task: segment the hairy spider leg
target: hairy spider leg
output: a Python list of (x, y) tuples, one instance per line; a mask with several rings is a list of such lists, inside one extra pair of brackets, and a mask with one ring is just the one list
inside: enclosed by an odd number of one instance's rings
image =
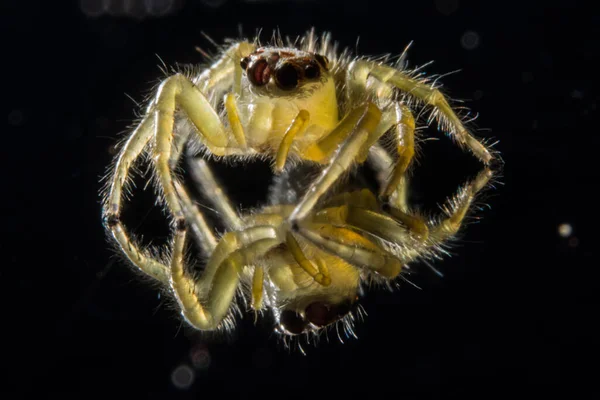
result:
[(406, 197), (407, 193), (406, 188), (406, 174), (412, 162), (415, 152), (414, 138), (415, 124), (415, 120), (411, 111), (407, 106), (396, 101), (393, 106), (395, 123), (392, 129), (395, 136), (397, 159), (391, 172), (381, 186), (380, 197), (383, 201), (388, 201), (392, 209), (391, 214), (409, 228), (412, 233), (422, 241), (426, 240), (428, 236), (428, 229), (424, 220), (410, 211), (407, 204)]
[[(230, 201), (221, 184), (217, 181), (208, 164), (204, 159), (198, 158), (190, 159), (190, 174), (194, 182), (208, 200), (219, 214), (227, 227), (234, 230), (241, 230), (247, 226), (266, 225), (278, 226), (280, 224), (273, 224), (273, 218), (266, 218), (262, 223), (248, 224), (241, 220)], [(182, 200), (182, 205), (186, 219), (192, 231), (197, 236), (202, 248), (206, 254), (212, 254), (216, 245), (216, 241), (211, 230), (206, 230), (207, 225), (202, 214), (197, 207), (192, 204), (187, 194), (181, 185), (177, 184), (175, 185)], [(255, 267), (252, 279), (251, 295), (252, 293), (251, 308), (255, 310), (260, 310), (263, 305), (264, 270), (260, 267)], [(203, 246), (201, 244), (208, 241), (215, 244), (210, 247)]]
[(144, 273), (163, 283), (168, 283), (169, 270), (167, 266), (154, 259), (150, 252), (140, 249), (127, 233), (119, 218), (123, 188), (127, 181), (129, 171), (132, 165), (142, 152), (152, 136), (152, 129), (154, 121), (154, 116), (150, 114), (140, 122), (140, 123), (122, 148), (115, 165), (111, 182), (104, 200), (103, 209), (103, 218), (114, 239), (131, 262)]
[[(471, 181), (466, 184), (452, 197), (448, 198), (445, 204), (442, 208), (444, 215), (428, 221), (429, 236), (422, 246), (409, 246), (403, 249), (402, 254), (404, 261), (409, 262), (432, 252), (436, 252), (440, 250), (440, 246), (456, 235), (464, 223), (465, 218), (471, 208), (476, 197), (482, 190), (486, 188), (493, 175), (492, 170), (486, 167)], [(395, 217), (393, 207), (389, 213)]]
[(364, 90), (368, 77), (372, 76), (384, 83), (389, 83), (400, 90), (432, 107), (437, 120), (440, 127), (445, 130), (458, 141), (459, 145), (468, 147), (481, 162), (488, 165), (494, 160), (494, 155), (479, 141), (469, 133), (461, 120), (456, 114), (441, 91), (392, 67), (381, 65), (375, 62), (360, 60), (352, 63), (349, 67), (350, 74), (354, 77), (348, 81), (354, 86), (353, 90)]
[(207, 68), (194, 80), (194, 84), (204, 93), (209, 93), (214, 91), (215, 95), (220, 95), (231, 86), (230, 78), (233, 72), (234, 80), (233, 82), (234, 94), (241, 94), (241, 86), (242, 70), (239, 64), (239, 60), (248, 55), (254, 51), (255, 46), (247, 42), (240, 42), (230, 46), (218, 60), (213, 63)]
[[(200, 189), (204, 196), (209, 200), (228, 228), (235, 230), (240, 230), (249, 225), (244, 223), (239, 217), (224, 190), (221, 184), (217, 181), (208, 164), (204, 159), (199, 158), (190, 159), (190, 174), (194, 182)], [(255, 310), (262, 309), (262, 301), (264, 281), (264, 272), (262, 268), (256, 267), (253, 274), (251, 291), (252, 295), (251, 307)], [(184, 211), (186, 214), (186, 219), (191, 225), (191, 230), (197, 234), (200, 242), (206, 241), (202, 227), (204, 219), (200, 211), (194, 206), (194, 213), (201, 218), (198, 223), (198, 218), (190, 218), (185, 206)], [(214, 245), (211, 249), (205, 251), (206, 254), (211, 254), (214, 249)], [(183, 197), (187, 197), (187, 193), (182, 189)], [(266, 225), (266, 223), (251, 225)]]
[(144, 273), (164, 284), (168, 284), (169, 278), (169, 268), (153, 257), (148, 251), (138, 248), (132, 239), (130, 239), (122, 225), (118, 220), (114, 223), (108, 223), (113, 237), (118, 243), (125, 254), (132, 263)]
[[(392, 255), (388, 254), (376, 244), (365, 237), (344, 227), (337, 229), (335, 225), (314, 223), (312, 214), (309, 218), (310, 222), (303, 222), (300, 228), (300, 232), (295, 233), (286, 231), (285, 248), (280, 248), (278, 254), (269, 254), (272, 265), (290, 265), (295, 264), (315, 282), (324, 287), (334, 284), (334, 279), (330, 274), (327, 262), (337, 262), (332, 260), (325, 261), (322, 257), (315, 253), (314, 249), (323, 250), (328, 253), (320, 244), (310, 240), (306, 240), (306, 234), (310, 235), (314, 232), (327, 234), (338, 241), (339, 247), (345, 253), (341, 256), (334, 250), (329, 253), (337, 259), (346, 262), (351, 265), (357, 266), (357, 261), (364, 261), (367, 267), (376, 270), (385, 275), (395, 276), (399, 273), (400, 267)], [(278, 230), (285, 222), (286, 216), (293, 211), (294, 205), (278, 205), (264, 208), (261, 213), (250, 216), (244, 220), (248, 225), (259, 224), (267, 224)], [(356, 198), (355, 193), (345, 193), (333, 197), (344, 199), (351, 197)], [(311, 251), (310, 262), (304, 251)], [(356, 250), (355, 260), (350, 253)], [(294, 236), (297, 235), (302, 239), (302, 243)], [(313, 250), (309, 250), (307, 246), (313, 246)], [(379, 262), (383, 258), (385, 259), (383, 263)], [(283, 256), (288, 253), (291, 257)], [(311, 227), (317, 230), (310, 231)], [(371, 198), (376, 202), (372, 194)]]
[[(391, 187), (390, 182), (399, 176), (398, 183), (388, 196), (390, 208), (388, 212), (392, 217), (400, 221), (412, 231), (418, 234), (422, 241), (430, 238), (430, 245), (439, 244), (447, 240), (458, 232), (469, 209), (477, 194), (484, 189), (494, 175), (493, 171), (487, 167), (480, 172), (476, 178), (461, 188), (455, 196), (448, 199), (442, 209), (447, 218), (438, 219), (436, 223), (428, 223), (421, 218), (410, 212), (407, 202), (407, 184), (406, 173), (410, 162), (403, 161), (401, 156), (394, 166), (394, 162), (385, 149), (377, 145), (372, 148), (369, 160), (371, 165), (380, 173), (382, 187)], [(414, 130), (408, 129), (403, 132), (403, 143), (398, 145), (414, 145)], [(414, 150), (406, 153), (399, 149), (398, 153), (413, 156)], [(385, 176), (392, 176), (386, 185)]]
[[(401, 245), (410, 245), (410, 247), (421, 247), (422, 238), (416, 239), (408, 233), (414, 233), (408, 228), (389, 215), (382, 214), (380, 201), (367, 189), (357, 191), (344, 193), (334, 196), (326, 201), (322, 208), (313, 215), (310, 222), (317, 224), (323, 224), (360, 232), (361, 236), (365, 233), (371, 237), (375, 237), (385, 241)], [(410, 261), (395, 253), (391, 253), (379, 247), (379, 253), (385, 253), (385, 257), (397, 258), (402, 266)], [(323, 238), (317, 239), (313, 233), (312, 240), (318, 240), (322, 245), (329, 246), (330, 250), (334, 250), (338, 248), (337, 244), (322, 242)], [(390, 278), (395, 277), (401, 270), (392, 270), (394, 274), (379, 273)], [(358, 265), (354, 264), (358, 267), (365, 267), (365, 265)], [(374, 269), (370, 264), (367, 269)]]
[(307, 217), (318, 201), (338, 179), (344, 173), (354, 164), (373, 132), (378, 126), (383, 113), (371, 102), (356, 108), (340, 121), (337, 127), (327, 136), (306, 150), (302, 157), (312, 159), (311, 154), (323, 159), (327, 155), (331, 154), (328, 164), (319, 177), (313, 182), (295, 208), (289, 218), (293, 228), (296, 223)]
[(208, 255), (212, 253), (218, 242), (211, 227), (206, 220), (203, 214), (194, 203), (182, 185), (176, 181), (175, 184), (175, 188), (180, 199), (183, 212), (186, 221), (186, 225), (191, 229), (200, 247), (204, 254)]
[[(382, 112), (374, 104), (369, 102), (365, 105), (357, 107), (346, 115), (333, 131), (306, 149), (303, 154), (303, 158), (314, 161), (323, 162), (329, 158), (328, 166), (320, 177), (307, 192), (290, 218), (292, 221), (304, 218), (316, 204), (318, 200), (354, 162), (363, 163), (368, 157), (371, 149), (386, 132), (393, 128), (397, 131), (396, 139), (399, 158), (390, 182), (384, 190), (388, 192), (393, 192), (394, 186), (398, 186), (411, 161), (414, 154), (414, 118), (408, 107), (397, 103)], [(406, 213), (399, 213), (408, 224), (418, 232), (423, 230), (424, 224), (420, 223), (417, 218)]]
[(255, 226), (242, 231), (228, 232), (222, 237), (210, 258), (199, 280), (194, 279), (185, 269), (183, 262), (183, 256), (186, 234), (185, 229), (178, 229), (175, 236), (171, 265), (170, 285), (181, 308), (183, 317), (194, 327), (201, 330), (216, 330), (228, 313), (237, 290), (241, 274), (245, 266), (252, 265), (270, 249), (282, 243), (277, 237), (277, 232), (271, 226)]
[(171, 169), (170, 161), (172, 150), (172, 141), (174, 137), (174, 120), (177, 106), (181, 107), (201, 135), (204, 143), (213, 154), (222, 155), (224, 149), (228, 144), (228, 137), (225, 129), (218, 115), (204, 95), (196, 86), (184, 76), (179, 73), (166, 79), (161, 85), (156, 96), (154, 111), (156, 121), (155, 128), (155, 137), (154, 156), (156, 163), (156, 170), (162, 185), (163, 192), (166, 203), (176, 221), (184, 218), (174, 186), (174, 181)]
[[(140, 155), (152, 137), (153, 128), (160, 129), (156, 119), (160, 119), (160, 111), (149, 112), (148, 116), (142, 120), (130, 138), (123, 147), (118, 158), (103, 210), (105, 221), (114, 238), (123, 250), (128, 258), (142, 271), (164, 283), (169, 282), (165, 279), (168, 274), (168, 267), (153, 258), (148, 251), (141, 250), (130, 238), (119, 220), (121, 208), (122, 193), (132, 165)], [(184, 218), (173, 186), (165, 186), (165, 195), (176, 204), (173, 208), (180, 211), (174, 215)], [(162, 153), (162, 162), (158, 166), (158, 171), (165, 171), (165, 163), (168, 173), (170, 167), (169, 163), (170, 153)], [(151, 103), (148, 109), (153, 109), (155, 103)], [(173, 182), (169, 173), (169, 183)], [(158, 142), (156, 147), (160, 148)], [(168, 145), (170, 149), (170, 139)]]
[[(331, 277), (326, 263), (317, 257), (312, 259), (312, 261), (307, 258), (300, 244), (297, 240), (292, 232), (287, 231), (285, 239), (286, 249), (291, 255), (298, 266), (312, 278), (312, 280), (325, 287), (331, 285)], [(269, 225), (275, 228), (279, 228), (284, 224), (285, 220), (282, 214), (289, 214), (293, 209), (293, 205), (284, 206), (278, 205), (265, 208), (261, 213), (252, 215), (245, 220), (247, 226), (262, 225)], [(275, 211), (279, 211), (277, 214)]]
[[(146, 117), (142, 119), (134, 131), (121, 149), (114, 168), (105, 198), (103, 208), (103, 215), (105, 222), (113, 237), (130, 261), (144, 273), (164, 283), (168, 283), (169, 267), (154, 259), (150, 251), (142, 249), (131, 239), (120, 221), (121, 204), (123, 193), (129, 174), (132, 165), (142, 153), (155, 132), (156, 124), (155, 100), (147, 106)], [(214, 66), (201, 74), (196, 83), (207, 92), (215, 91), (229, 75), (231, 68), (236, 68), (235, 55), (251, 51), (252, 45), (244, 42), (231, 47), (221, 59), (216, 62)], [(235, 72), (234, 85), (239, 90), (239, 83), (242, 71), (238, 66)], [(178, 156), (181, 149), (174, 145), (174, 156)], [(185, 79), (180, 75), (176, 75), (178, 80)], [(173, 156), (170, 161), (173, 166)], [(185, 198), (189, 199), (186, 193)]]
[[(169, 162), (172, 158), (174, 135), (179, 134), (174, 128), (176, 113), (178, 109), (182, 110), (195, 129), (202, 142), (213, 155), (220, 156), (231, 154), (243, 154), (247, 153), (245, 137), (241, 125), (233, 93), (225, 96), (225, 102), (230, 128), (224, 126), (207, 95), (221, 93), (224, 76), (225, 72), (234, 69), (234, 92), (238, 96), (240, 92), (241, 68), (235, 60), (239, 60), (241, 55), (251, 51), (253, 45), (243, 42), (235, 46), (232, 46), (218, 62), (222, 64), (222, 70), (217, 70), (213, 67), (200, 77), (196, 84), (180, 73), (171, 76), (162, 82), (157, 92), (153, 110), (156, 119), (154, 152), (157, 173), (161, 182), (165, 200), (176, 221), (183, 219), (183, 213), (179, 204), (173, 182), (172, 166)], [(234, 139), (230, 141), (230, 132)], [(211, 78), (211, 73), (218, 75)], [(237, 146), (232, 142), (237, 141)]]
[(485, 168), (470, 182), (460, 189), (456, 195), (448, 199), (446, 203), (442, 208), (446, 218), (442, 218), (430, 228), (430, 240), (434, 242), (440, 243), (455, 235), (459, 230), (478, 193), (482, 191), (486, 187), (493, 176), (493, 171), (489, 168)]
[(201, 191), (204, 196), (211, 204), (224, 222), (228, 229), (237, 230), (243, 229), (244, 225), (237, 212), (226, 193), (222, 185), (218, 182), (206, 160), (199, 158), (192, 158), (189, 163), (189, 168), (190, 175), (194, 183)]
[[(343, 259), (353, 265), (373, 271), (387, 278), (393, 278), (400, 274), (402, 266), (438, 250), (438, 246), (454, 236), (460, 228), (477, 194), (486, 187), (493, 174), (487, 167), (476, 176), (477, 177), (459, 190), (458, 194), (451, 198), (443, 208), (446, 216), (431, 223), (427, 240), (415, 244), (415, 239), (408, 235), (408, 230), (393, 217), (379, 211), (375, 198), (368, 190), (343, 195), (337, 198), (333, 198), (329, 205), (341, 204), (336, 207), (325, 208), (316, 213), (312, 221), (300, 223), (299, 234), (322, 249)], [(356, 231), (357, 230), (401, 247), (399, 251), (385, 250)]]
[(399, 259), (395, 256), (385, 251), (376, 244), (362, 235), (346, 227), (326, 223), (304, 222), (298, 227), (298, 232), (302, 237), (311, 242), (319, 248), (359, 268), (364, 268), (375, 272), (387, 278), (393, 278), (399, 275), (402, 269), (402, 265)]

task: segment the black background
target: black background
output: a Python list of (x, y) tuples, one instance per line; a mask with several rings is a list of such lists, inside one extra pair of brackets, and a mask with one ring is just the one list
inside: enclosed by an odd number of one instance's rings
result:
[[(133, 393), (142, 398), (198, 398), (228, 394), (273, 396), (362, 393), (376, 397), (470, 394), (485, 398), (496, 393), (541, 395), (557, 389), (590, 394), (598, 377), (597, 264), (594, 260), (597, 232), (597, 196), (590, 194), (598, 178), (597, 70), (600, 15), (578, 1), (471, 2), (455, 0), (397, 1), (175, 1), (166, 15), (142, 15), (144, 1), (134, 1), (138, 15), (127, 15), (115, 0), (109, 11), (98, 15), (98, 1), (48, 2), (32, 1), (3, 1), (1, 15), (3, 87), (3, 202), (1, 290), (2, 318), (2, 391), (49, 393), (63, 391)], [(436, 60), (426, 71), (440, 73), (462, 70), (443, 79), (447, 92), (480, 114), (476, 124), (479, 136), (496, 138), (506, 164), (502, 185), (492, 192), (481, 223), (469, 226), (452, 257), (436, 265), (446, 274), (442, 280), (425, 268), (412, 279), (422, 290), (403, 284), (398, 292), (372, 292), (363, 302), (369, 317), (357, 327), (358, 339), (306, 347), (308, 355), (285, 351), (271, 331), (270, 320), (254, 326), (248, 314), (230, 341), (206, 338), (181, 327), (175, 311), (166, 306), (155, 290), (121, 263), (107, 244), (100, 217), (99, 181), (111, 159), (111, 148), (133, 118), (135, 105), (125, 94), (139, 100), (161, 75), (156, 54), (167, 64), (201, 62), (196, 46), (211, 49), (201, 31), (218, 41), (237, 36), (239, 23), (248, 36), (262, 26), (267, 40), (274, 27), (293, 37), (312, 27), (332, 32), (335, 40), (364, 54), (400, 53), (412, 39), (411, 65)], [(478, 166), (443, 139), (423, 145), (422, 171), (415, 180), (415, 195), (433, 208)], [(247, 202), (261, 199), (265, 177), (253, 171), (235, 182)], [(194, 382), (183, 390), (173, 385), (172, 372), (182, 364), (194, 369)], [(574, 230), (568, 239), (558, 235), (558, 225), (569, 222)], [(433, 128), (426, 135), (439, 136)]]

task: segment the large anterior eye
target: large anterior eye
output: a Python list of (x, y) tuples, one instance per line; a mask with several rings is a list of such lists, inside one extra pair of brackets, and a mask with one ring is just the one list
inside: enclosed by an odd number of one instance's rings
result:
[(249, 80), (256, 86), (261, 86), (265, 85), (270, 81), (271, 71), (266, 60), (260, 59), (253, 63), (248, 67), (247, 74)]
[(308, 323), (303, 319), (301, 315), (291, 310), (283, 310), (280, 316), (280, 321), (281, 326), (287, 333), (294, 334), (301, 334), (305, 329)]
[(339, 319), (339, 314), (336, 306), (327, 303), (321, 302), (314, 302), (307, 307), (305, 311), (306, 317), (310, 322), (316, 326), (321, 327), (328, 325), (333, 322)]
[(299, 74), (297, 69), (293, 65), (289, 64), (284, 64), (276, 70), (275, 75), (276, 82), (278, 87), (283, 90), (292, 90), (296, 88), (298, 84), (299, 80)]

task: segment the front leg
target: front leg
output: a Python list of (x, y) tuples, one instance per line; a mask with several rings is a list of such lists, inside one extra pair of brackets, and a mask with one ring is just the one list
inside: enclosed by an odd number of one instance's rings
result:
[(176, 233), (171, 265), (170, 285), (185, 318), (191, 325), (200, 330), (213, 330), (218, 329), (229, 311), (239, 284), (240, 275), (244, 267), (255, 263), (256, 259), (262, 256), (274, 247), (281, 244), (273, 227), (259, 226), (242, 231), (226, 233), (218, 244), (198, 282), (184, 269), (183, 257), (186, 234), (185, 228), (178, 229)]
[(177, 74), (165, 80), (160, 86), (153, 111), (156, 122), (155, 127), (155, 146), (154, 151), (158, 176), (161, 182), (166, 202), (176, 220), (182, 221), (184, 216), (174, 187), (171, 169), (169, 161), (171, 157), (175, 111), (178, 106), (184, 111), (194, 126), (198, 129), (203, 142), (214, 155), (225, 155), (225, 148), (229, 142), (227, 133), (218, 115), (209, 102), (196, 86), (181, 74)]
[(475, 156), (485, 164), (490, 165), (496, 158), (488, 148), (469, 133), (460, 118), (450, 106), (446, 97), (437, 89), (431, 85), (418, 80), (395, 68), (368, 61), (356, 61), (351, 64), (349, 73), (351, 86), (350, 90), (361, 92), (365, 90), (368, 77), (372, 76), (381, 82), (386, 83), (431, 106), (434, 110), (433, 114), (436, 118), (440, 127), (448, 132), (461, 146), (465, 146), (471, 150)]
[[(367, 104), (354, 110), (346, 116), (328, 137), (347, 137), (336, 151), (326, 142), (328, 146), (318, 147), (323, 141), (317, 143), (317, 148), (309, 147), (308, 152), (314, 152), (335, 151), (327, 166), (318, 179), (311, 185), (302, 199), (296, 206), (289, 219), (293, 227), (310, 213), (318, 201), (338, 179), (342, 175), (350, 168), (360, 155), (373, 132), (377, 129), (382, 115), (381, 111), (372, 103)], [(357, 125), (350, 122), (357, 119)]]

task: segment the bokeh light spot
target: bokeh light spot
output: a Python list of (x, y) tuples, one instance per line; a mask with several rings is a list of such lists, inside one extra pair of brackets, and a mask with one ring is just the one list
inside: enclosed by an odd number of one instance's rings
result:
[(566, 238), (572, 235), (573, 231), (572, 225), (568, 223), (563, 223), (558, 226), (558, 232), (561, 237)]
[(195, 374), (193, 369), (186, 365), (180, 365), (174, 369), (171, 375), (171, 380), (173, 384), (176, 388), (184, 390), (189, 388), (193, 383), (195, 378)]
[(478, 33), (474, 31), (468, 31), (463, 34), (463, 35), (461, 39), (461, 44), (464, 49), (469, 50), (473, 50), (479, 47), (481, 41)]

